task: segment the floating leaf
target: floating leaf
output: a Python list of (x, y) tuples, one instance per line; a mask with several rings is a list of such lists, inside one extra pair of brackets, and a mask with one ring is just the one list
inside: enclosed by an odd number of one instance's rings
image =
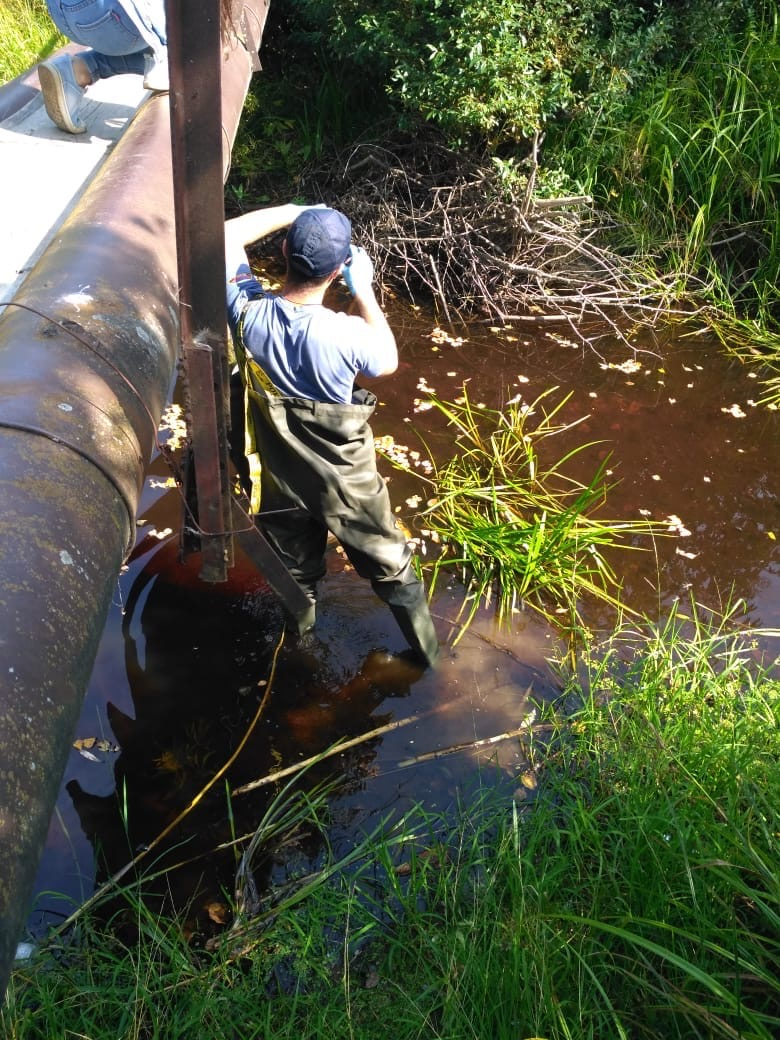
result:
[(728, 414), (736, 418), (741, 418), (746, 417), (746, 414), (738, 404), (734, 402), (729, 408), (721, 408), (721, 412)]
[(691, 536), (691, 531), (686, 528), (681, 520), (678, 516), (672, 514), (667, 517), (667, 522), (671, 530), (677, 533), (681, 537), (687, 537)]
[(699, 554), (685, 551), (678, 547), (674, 550), (676, 554), (691, 560), (696, 559)]
[(600, 368), (604, 370), (615, 370), (620, 371), (626, 374), (632, 374), (642, 369), (641, 364), (634, 359), (628, 359), (621, 363), (604, 363), (600, 365)]

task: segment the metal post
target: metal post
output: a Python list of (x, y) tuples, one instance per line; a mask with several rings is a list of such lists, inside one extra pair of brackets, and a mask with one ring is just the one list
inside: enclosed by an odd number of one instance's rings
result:
[[(173, 174), (177, 186), (175, 211), (178, 259), (181, 347), (189, 425), (197, 434), (191, 435), (185, 472), (188, 479), (187, 498), (201, 528), (197, 541), (202, 551), (201, 579), (223, 583), (233, 560), (230, 509), (227, 420), (228, 375), (225, 327), (224, 276), (225, 269), (221, 97), (220, 0), (203, 0), (195, 5), (181, 0), (166, 0), (167, 11)], [(211, 380), (204, 379), (203, 360), (210, 362)]]

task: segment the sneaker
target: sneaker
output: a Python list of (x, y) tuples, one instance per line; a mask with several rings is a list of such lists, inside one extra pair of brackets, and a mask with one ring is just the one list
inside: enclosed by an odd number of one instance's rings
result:
[(75, 78), (72, 59), (67, 55), (61, 55), (39, 65), (38, 72), (45, 109), (52, 122), (62, 130), (71, 134), (80, 134), (86, 132), (86, 127), (78, 115), (85, 89), (78, 84)]
[(144, 56), (144, 76), (143, 85), (145, 89), (155, 92), (165, 92), (169, 90), (169, 79), (167, 51), (157, 53), (149, 53)]

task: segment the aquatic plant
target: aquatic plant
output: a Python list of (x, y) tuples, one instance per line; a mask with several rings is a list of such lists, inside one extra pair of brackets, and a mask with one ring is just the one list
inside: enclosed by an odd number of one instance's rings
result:
[(778, 214), (778, 164), (780, 160), (780, 121), (775, 100), (780, 89), (780, 23), (776, 10), (738, 32), (723, 32), (715, 48), (706, 36), (688, 52), (679, 66), (659, 70), (641, 90), (616, 94), (597, 117), (585, 111), (566, 128), (553, 130), (551, 146), (556, 156), (597, 202), (622, 219), (623, 248), (652, 255), (657, 269), (677, 274), (689, 298), (710, 304), (708, 321), (727, 344), (734, 331), (777, 362), (780, 351), (780, 221)]
[(442, 465), (432, 458), (431, 503), (421, 515), (424, 537), (442, 546), (443, 551), (427, 563), (432, 591), (444, 571), (459, 570), (470, 592), (461, 612), (465, 629), (481, 604), (496, 603), (498, 618), (508, 622), (516, 609), (526, 604), (554, 622), (577, 628), (580, 599), (590, 596), (618, 607), (620, 582), (605, 553), (616, 547), (637, 549), (637, 538), (669, 533), (644, 520), (610, 520), (599, 515), (607, 494), (606, 461), (600, 463), (586, 484), (566, 472), (568, 465), (594, 445), (590, 443), (579, 444), (552, 461), (546, 461), (550, 453), (549, 441), (572, 430), (581, 420), (566, 423), (559, 417), (571, 394), (547, 408), (547, 403), (557, 388), (551, 388), (530, 404), (518, 397), (499, 410), (474, 406), (465, 391), (460, 403), (444, 401), (432, 394), (431, 403), (446, 419), (455, 432), (455, 454)]

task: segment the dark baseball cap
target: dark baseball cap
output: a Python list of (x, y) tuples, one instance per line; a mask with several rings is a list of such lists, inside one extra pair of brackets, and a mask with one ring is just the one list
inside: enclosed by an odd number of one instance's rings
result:
[(287, 235), (287, 257), (290, 267), (300, 276), (312, 279), (323, 279), (342, 266), (350, 253), (351, 224), (348, 218), (339, 211), (328, 208), (314, 208), (303, 211), (291, 225)]

